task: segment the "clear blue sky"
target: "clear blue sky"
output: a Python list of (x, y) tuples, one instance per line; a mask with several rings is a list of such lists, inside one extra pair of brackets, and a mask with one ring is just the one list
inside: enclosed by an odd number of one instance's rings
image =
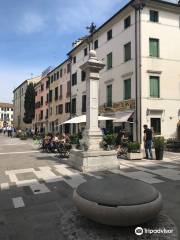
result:
[(31, 77), (32, 72), (34, 76), (41, 74), (42, 71), (49, 66), (55, 66), (65, 59), (67, 53), (71, 48), (72, 42), (83, 35), (87, 34), (86, 27), (88, 25), (93, 21), (98, 27), (121, 8), (129, 0), (91, 0), (87, 1), (83, 0), (14, 0), (1, 0), (0, 11), (0, 102), (11, 102), (13, 97), (12, 92), (15, 87), (26, 79)]

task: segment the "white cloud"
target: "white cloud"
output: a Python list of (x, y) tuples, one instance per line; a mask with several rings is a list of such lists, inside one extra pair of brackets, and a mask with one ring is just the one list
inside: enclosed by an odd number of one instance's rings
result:
[(36, 32), (40, 32), (42, 29), (43, 31), (43, 29), (45, 25), (45, 21), (44, 17), (36, 13), (30, 12), (25, 13), (22, 17), (21, 22), (19, 25), (18, 30), (20, 30), (20, 31), (28, 34)]
[[(100, 24), (109, 16), (110, 16), (115, 12), (119, 10), (124, 3), (128, 2), (128, 0), (93, 0), (89, 1), (80, 0), (76, 1), (70, 1), (70, 5), (66, 5), (63, 9), (59, 7), (59, 12), (56, 18), (58, 24), (59, 30), (63, 33), (73, 33), (83, 29), (93, 21), (94, 23), (99, 25)], [(120, 7), (115, 11), (114, 12), (114, 7), (118, 5)]]

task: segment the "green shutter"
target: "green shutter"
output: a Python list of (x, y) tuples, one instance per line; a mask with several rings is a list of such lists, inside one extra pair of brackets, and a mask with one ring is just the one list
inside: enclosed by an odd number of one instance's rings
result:
[(112, 106), (112, 85), (108, 85), (107, 88), (107, 106), (110, 107)]
[(125, 45), (124, 46), (124, 61), (132, 60), (131, 59), (131, 43), (130, 42)]
[(150, 56), (155, 57), (159, 57), (159, 40), (158, 39), (154, 39), (150, 38), (149, 41), (149, 46)]
[(159, 98), (160, 96), (160, 90), (159, 77), (155, 76), (150, 76), (150, 97), (152, 97)]
[(107, 57), (107, 69), (113, 68), (112, 67), (112, 52), (108, 54)]
[(127, 100), (125, 99), (130, 99), (131, 97), (131, 79), (126, 79), (128, 80), (124, 80), (124, 99)]

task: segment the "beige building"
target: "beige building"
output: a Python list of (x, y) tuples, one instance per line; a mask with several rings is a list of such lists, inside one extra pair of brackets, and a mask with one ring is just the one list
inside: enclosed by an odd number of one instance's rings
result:
[(7, 103), (0, 103), (0, 129), (4, 127), (3, 126), (11, 125), (12, 127), (13, 123), (13, 104)]
[(60, 126), (60, 124), (64, 122), (70, 118), (70, 96), (71, 90), (70, 77), (71, 67), (69, 59), (67, 59), (62, 63), (51, 71), (48, 75), (49, 79), (49, 84), (48, 105), (48, 114), (49, 112), (48, 119), (49, 126), (48, 130), (51, 132), (63, 132), (61, 131), (69, 132), (69, 124), (67, 125)]
[(23, 130), (31, 126), (32, 125), (24, 123), (23, 119), (24, 117), (24, 101), (26, 89), (29, 83), (31, 83), (31, 82), (35, 84), (36, 83), (39, 81), (40, 81), (41, 77), (39, 76), (37, 77), (36, 77), (29, 79), (26, 80), (22, 83), (13, 91), (14, 97), (14, 125), (17, 129), (21, 129)]
[(87, 39), (83, 40), (78, 44), (69, 52), (69, 56), (72, 60), (71, 95), (72, 113), (76, 115), (81, 115), (85, 112), (86, 90), (86, 73), (81, 71), (80, 66), (87, 61), (89, 49), (95, 49), (99, 60), (103, 61), (106, 66), (101, 72), (99, 100), (100, 103), (99, 112), (104, 115), (118, 118), (120, 123), (115, 123), (108, 121), (101, 127), (118, 129), (120, 125), (126, 128), (135, 141), (135, 139), (142, 142), (143, 130), (143, 125), (147, 124), (154, 130), (155, 134), (160, 134), (168, 138), (176, 137), (177, 131), (177, 124), (180, 118), (180, 70), (179, 66), (180, 60), (180, 50), (179, 46), (180, 38), (180, 5), (158, 0), (136, 1), (132, 0), (101, 26)]

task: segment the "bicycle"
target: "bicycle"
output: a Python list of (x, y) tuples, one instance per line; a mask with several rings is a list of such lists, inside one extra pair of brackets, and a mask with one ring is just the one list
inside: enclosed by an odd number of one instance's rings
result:
[(128, 148), (128, 140), (124, 140), (117, 150), (117, 158), (125, 158), (126, 159), (127, 158)]

